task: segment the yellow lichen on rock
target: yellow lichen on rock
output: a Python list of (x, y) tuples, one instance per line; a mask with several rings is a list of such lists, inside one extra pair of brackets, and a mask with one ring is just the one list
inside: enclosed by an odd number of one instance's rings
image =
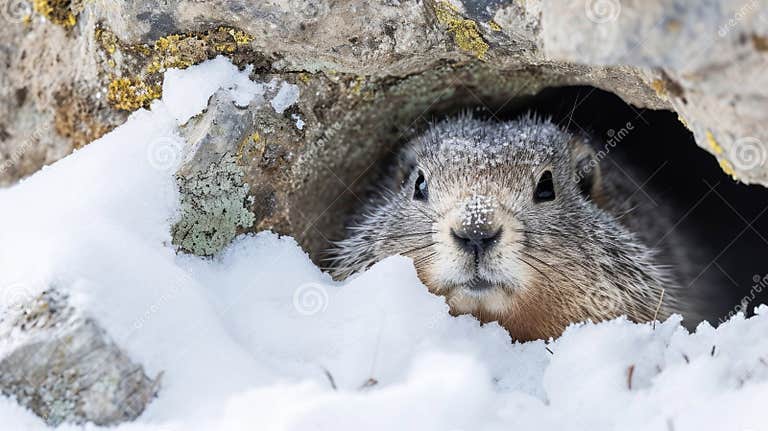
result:
[(440, 23), (446, 26), (452, 35), (457, 46), (463, 50), (471, 53), (479, 59), (484, 59), (489, 47), (488, 43), (484, 40), (479, 31), (479, 27), (475, 21), (465, 18), (459, 13), (459, 9), (455, 6), (447, 1), (440, 0), (434, 3), (435, 16)]
[(350, 84), (350, 90), (352, 94), (356, 95), (360, 95), (361, 91), (362, 88), (365, 83), (366, 78), (363, 76), (357, 76), (354, 81)]
[(719, 163), (719, 165), (724, 173), (736, 179), (735, 171), (732, 164), (726, 159), (723, 156), (724, 151), (721, 145), (717, 141), (712, 133), (708, 129), (705, 134), (705, 138), (710, 148), (717, 158)]
[(722, 147), (718, 144), (714, 136), (710, 131), (706, 131), (705, 137), (708, 144), (713, 152), (717, 155), (722, 155), (723, 151)]
[(735, 173), (733, 167), (729, 161), (723, 158), (719, 158), (719, 164), (724, 173), (734, 178), (735, 179), (736, 178)]
[(308, 84), (310, 81), (311, 80), (309, 74), (305, 73), (306, 72), (302, 72), (297, 75), (297, 76), (299, 80), (300, 81), (305, 84)]
[(162, 73), (171, 68), (183, 69), (222, 54), (230, 54), (237, 53), (239, 48), (247, 46), (253, 39), (249, 34), (231, 27), (222, 26), (202, 32), (172, 34), (161, 37), (152, 43), (132, 44), (122, 43), (113, 32), (103, 26), (97, 26), (95, 30), (95, 38), (105, 54), (105, 63), (111, 69), (116, 69), (109, 74), (119, 75), (131, 75), (133, 78), (113, 77), (108, 87), (108, 101), (117, 109), (132, 110), (147, 106), (151, 100), (161, 97)]
[(235, 51), (238, 47), (250, 44), (253, 40), (253, 37), (244, 31), (226, 27), (220, 27), (216, 30), (230, 35), (232, 40), (231, 42), (218, 43), (214, 45), (214, 49), (224, 52), (230, 53)]
[(250, 136), (246, 136), (240, 143), (236, 156), (237, 164), (247, 164), (246, 158), (251, 157), (258, 153), (262, 145), (262, 138), (258, 132), (253, 132)]
[(214, 55), (234, 53), (239, 47), (248, 45), (254, 38), (243, 31), (228, 27), (221, 26), (215, 29), (200, 33), (182, 34), (174, 34), (159, 38), (153, 45), (151, 61), (147, 71), (151, 73), (165, 70), (169, 68), (185, 68), (198, 63)]
[(69, 140), (72, 144), (72, 148), (78, 149), (99, 138), (111, 130), (115, 125), (108, 117), (100, 115), (100, 111), (103, 107), (102, 101), (79, 90), (79, 88), (73, 86), (63, 88), (55, 92), (54, 115), (53, 123), (57, 134)]
[(668, 94), (664, 81), (660, 79), (654, 79), (651, 83), (651, 87), (660, 98), (665, 98), (669, 95)]
[(107, 30), (102, 27), (97, 25), (94, 32), (95, 39), (102, 49), (110, 55), (112, 55), (116, 52), (118, 45), (119, 41), (116, 35), (110, 31)]
[(62, 26), (68, 28), (74, 27), (76, 23), (76, 15), (72, 10), (72, 0), (33, 0), (33, 7), (36, 12), (42, 15), (54, 23)]
[(111, 81), (108, 87), (107, 98), (114, 108), (131, 111), (144, 107), (147, 107), (152, 100), (160, 98), (162, 94), (161, 86), (148, 84), (141, 80), (136, 78), (118, 78)]
[(207, 58), (206, 45), (205, 41), (192, 36), (177, 34), (172, 34), (158, 39), (153, 45), (151, 61), (147, 67), (147, 73), (162, 72), (170, 68), (177, 68), (182, 69), (190, 66)]

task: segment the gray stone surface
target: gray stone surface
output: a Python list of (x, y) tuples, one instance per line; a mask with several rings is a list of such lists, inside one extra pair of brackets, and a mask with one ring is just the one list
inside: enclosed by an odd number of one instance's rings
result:
[(19, 305), (1, 316), (0, 325), (0, 393), (14, 398), (53, 426), (66, 422), (79, 423), (92, 422), (99, 425), (110, 425), (132, 420), (139, 416), (156, 394), (161, 380), (147, 377), (141, 366), (131, 361), (94, 321), (79, 315), (67, 302), (66, 297), (54, 290)]
[[(165, 68), (185, 67), (222, 53), (239, 65), (254, 64), (253, 78), (265, 83), (274, 78), (300, 86), (300, 102), (281, 114), (267, 108), (231, 118), (232, 130), (221, 136), (209, 155), (222, 156), (223, 147), (247, 151), (234, 154), (248, 191), (252, 224), (236, 222), (234, 231), (270, 229), (296, 236), (315, 256), (329, 240), (338, 238), (342, 215), (364, 198), (366, 183), (376, 174), (377, 162), (426, 119), (472, 105), (502, 106), (548, 86), (589, 85), (612, 92), (637, 107), (675, 110), (701, 147), (716, 157), (724, 171), (747, 183), (768, 184), (767, 88), (768, 26), (765, 0), (711, 0), (700, 2), (677, 0), (472, 0), (378, 1), (280, 0), (262, 3), (243, 0), (143, 2), (139, 1), (71, 3), (70, 10), (42, 13), (21, 0), (11, 0), (22, 6), (3, 13), (8, 25), (0, 27), (4, 63), (0, 63), (3, 97), (0, 103), (0, 183), (7, 184), (64, 155), (121, 122), (127, 111), (146, 105), (158, 94)], [(195, 134), (216, 136), (201, 123)], [(247, 136), (258, 136), (240, 149)], [(306, 124), (300, 129), (294, 126), (298, 118)], [(224, 237), (234, 230), (228, 221)]]
[[(671, 110), (675, 110), (693, 133), (699, 145), (716, 155), (724, 171), (732, 173), (744, 182), (768, 185), (768, 129), (765, 125), (768, 113), (768, 3), (760, 0), (714, 1), (656, 0), (596, 0), (585, 2), (547, 2), (561, 13), (542, 14), (540, 37), (545, 58), (588, 64), (625, 64), (637, 67)], [(582, 19), (586, 13), (591, 19)]]

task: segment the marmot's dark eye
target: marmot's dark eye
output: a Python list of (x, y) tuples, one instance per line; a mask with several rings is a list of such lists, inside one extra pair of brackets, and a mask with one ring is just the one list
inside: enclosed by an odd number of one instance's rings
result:
[(555, 199), (555, 193), (552, 174), (551, 171), (547, 170), (541, 176), (536, 186), (533, 199), (535, 203), (550, 201)]
[(428, 190), (427, 183), (422, 172), (418, 171), (418, 177), (415, 183), (413, 198), (415, 200), (419, 200), (423, 201), (427, 200), (428, 194)]

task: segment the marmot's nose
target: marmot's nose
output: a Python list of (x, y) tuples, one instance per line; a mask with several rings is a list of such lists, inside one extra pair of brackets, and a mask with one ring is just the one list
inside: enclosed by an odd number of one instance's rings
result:
[(490, 227), (468, 227), (457, 230), (451, 229), (452, 237), (459, 247), (470, 253), (478, 255), (483, 253), (489, 250), (498, 242), (501, 235), (501, 228), (494, 229)]

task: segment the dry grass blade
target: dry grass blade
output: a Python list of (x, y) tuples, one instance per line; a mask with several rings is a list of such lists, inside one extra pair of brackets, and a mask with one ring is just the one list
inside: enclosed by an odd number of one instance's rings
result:
[(652, 327), (655, 331), (658, 314), (660, 310), (665, 293), (665, 289), (663, 287), (662, 289), (657, 306), (654, 313)]

